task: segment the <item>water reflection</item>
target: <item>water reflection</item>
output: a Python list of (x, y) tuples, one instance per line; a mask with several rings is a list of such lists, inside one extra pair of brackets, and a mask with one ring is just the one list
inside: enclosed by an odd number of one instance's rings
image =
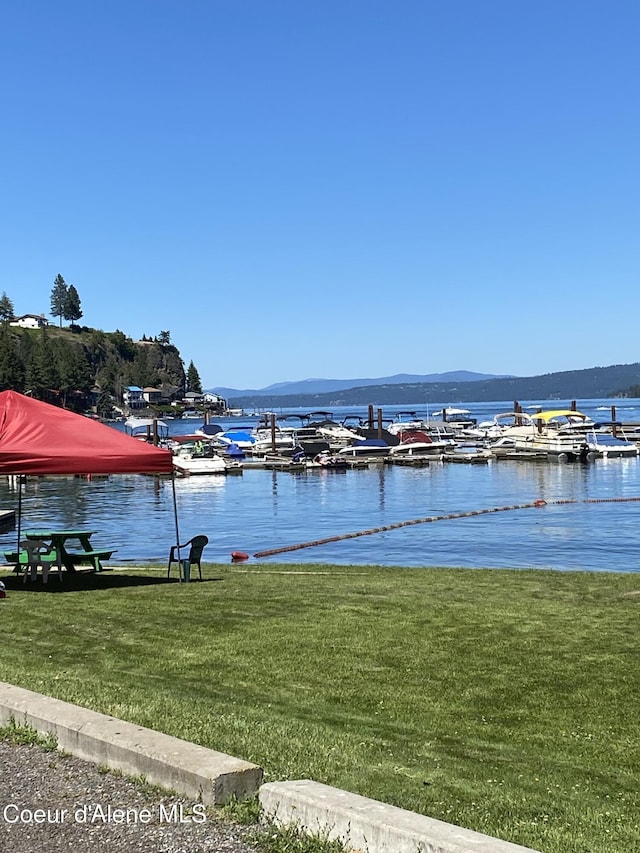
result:
[[(248, 553), (351, 533), (424, 517), (530, 503), (541, 498), (547, 506), (420, 524), (278, 555), (270, 560), (288, 562), (380, 563), (405, 565), (520, 566), (635, 571), (640, 535), (640, 502), (629, 499), (640, 496), (640, 462), (636, 458), (570, 465), (504, 462), (477, 465), (435, 463), (421, 469), (379, 465), (342, 472), (287, 472), (246, 470), (242, 476), (202, 476), (175, 480), (175, 489), (182, 540), (201, 532), (209, 535), (208, 560), (228, 562), (233, 549)], [(23, 527), (87, 527), (98, 531), (93, 538), (97, 547), (117, 548), (116, 562), (163, 562), (175, 539), (172, 480), (166, 477), (122, 475), (105, 478), (27, 478), (23, 490)], [(17, 509), (16, 487), (4, 477), (0, 481), (0, 508)], [(14, 548), (16, 531), (0, 535), (0, 549)], [(560, 499), (575, 503), (553, 504)], [(586, 504), (587, 499), (607, 502)]]
[[(380, 511), (383, 512), (385, 507), (385, 477), (387, 472), (383, 465), (377, 465), (378, 477), (378, 482), (377, 486), (378, 490), (378, 506)], [(387, 473), (391, 474), (393, 473), (393, 468)]]

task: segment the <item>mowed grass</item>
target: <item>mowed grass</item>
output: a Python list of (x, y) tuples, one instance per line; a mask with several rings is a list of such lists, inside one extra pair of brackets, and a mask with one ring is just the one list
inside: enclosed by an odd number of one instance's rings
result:
[(205, 567), (206, 582), (166, 583), (161, 569), (106, 573), (24, 586), (19, 579), (8, 579), (8, 599), (0, 602), (2, 679), (178, 736), (261, 764), (267, 779), (310, 778), (550, 853), (631, 853), (640, 849), (640, 575), (527, 571), (247, 564)]

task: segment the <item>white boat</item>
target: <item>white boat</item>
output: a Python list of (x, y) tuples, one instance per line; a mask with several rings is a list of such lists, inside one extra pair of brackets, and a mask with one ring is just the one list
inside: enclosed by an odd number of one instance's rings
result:
[(590, 453), (596, 454), (599, 458), (621, 458), (638, 457), (640, 450), (637, 444), (627, 438), (621, 424), (613, 422), (598, 422), (585, 432), (585, 436)]
[(428, 435), (435, 441), (444, 442), (450, 449), (456, 446), (458, 438), (457, 433), (449, 427), (447, 423), (431, 420), (426, 422), (422, 429)]
[(469, 436), (474, 435), (477, 430), (477, 419), (471, 416), (469, 410), (449, 408), (442, 411), (442, 421), (457, 435)]
[(585, 460), (588, 456), (589, 450), (585, 435), (586, 430), (594, 424), (589, 417), (575, 410), (550, 410), (533, 413), (515, 412), (496, 415), (494, 421), (509, 419), (502, 427), (502, 436), (513, 439), (513, 446), (516, 451), (525, 451), (539, 453), (544, 453), (561, 461)]
[(352, 444), (343, 447), (338, 450), (339, 454), (350, 457), (379, 457), (389, 455), (391, 448), (383, 439), (369, 438), (356, 438)]
[(362, 437), (354, 429), (329, 419), (328, 419), (311, 424), (315, 427), (317, 433), (320, 438), (328, 442), (332, 450), (337, 450), (341, 449), (353, 441)]
[(291, 451), (298, 446), (297, 437), (295, 431), (291, 430), (281, 430), (276, 427), (275, 429), (265, 428), (256, 429), (254, 433), (254, 442), (249, 451), (254, 455), (258, 456), (273, 452)]
[(465, 416), (470, 414), (470, 410), (461, 408), (450, 407), (446, 407), (439, 412), (434, 412), (433, 417), (442, 416), (443, 420), (447, 420), (452, 417)]
[[(297, 440), (318, 438), (318, 434), (314, 424), (310, 423), (310, 416), (306, 414), (287, 414), (279, 417), (275, 424), (276, 428), (284, 433), (295, 433)], [(265, 430), (269, 427), (260, 427)]]
[(413, 429), (408, 429), (397, 433), (400, 443), (390, 448), (390, 456), (436, 455), (444, 453), (446, 450), (451, 449), (452, 443), (449, 439), (441, 439), (432, 437), (423, 430)]
[(250, 451), (253, 447), (256, 441), (252, 428), (244, 427), (246, 428), (234, 428), (221, 432), (216, 433), (215, 440), (222, 445), (227, 447), (234, 445), (244, 451)]
[(242, 470), (239, 462), (230, 462), (226, 460), (215, 451), (212, 446), (196, 443), (183, 444), (174, 452), (173, 461), (174, 470), (184, 476), (193, 475), (218, 474), (228, 474), (231, 468)]
[(423, 428), (424, 424), (423, 420), (418, 417), (416, 411), (400, 411), (395, 414), (394, 420), (387, 424), (386, 429), (392, 434), (397, 435), (401, 432), (405, 432), (411, 430), (419, 430)]
[(166, 441), (168, 438), (168, 426), (163, 420), (150, 418), (143, 418), (129, 417), (124, 423), (126, 433), (134, 438), (151, 443), (153, 443), (156, 438), (160, 441)]

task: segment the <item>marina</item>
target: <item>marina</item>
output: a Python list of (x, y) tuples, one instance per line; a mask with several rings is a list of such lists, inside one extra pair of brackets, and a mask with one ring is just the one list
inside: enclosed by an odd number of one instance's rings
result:
[[(530, 405), (528, 412), (515, 400), (512, 411), (494, 414), (492, 420), (479, 420), (467, 409), (444, 407), (432, 416), (414, 411), (396, 411), (385, 417), (383, 410), (370, 404), (365, 412), (336, 415), (330, 411), (286, 413), (265, 412), (241, 426), (210, 422), (208, 414), (203, 412), (204, 424), (187, 434), (169, 433), (166, 422), (129, 418), (124, 426), (133, 435), (140, 424), (147, 430), (138, 437), (173, 450), (176, 472), (185, 475), (227, 472), (232, 462), (236, 469), (249, 460), (253, 467), (295, 471), (312, 466), (378, 462), (423, 465), (423, 459), (458, 462), (481, 463), (490, 459), (527, 460), (535, 459), (557, 462), (591, 461), (596, 458), (637, 457), (640, 452), (640, 423), (624, 424), (616, 419), (616, 404), (610, 405), (610, 419), (595, 419), (577, 409), (576, 401), (571, 401), (569, 408), (545, 408), (538, 404)], [(180, 432), (185, 420), (175, 426)]]
[[(381, 457), (371, 462), (356, 458), (339, 467), (280, 459), (244, 459), (242, 476), (160, 476), (131, 474), (102, 477), (28, 477), (23, 487), (22, 508), (24, 528), (95, 526), (95, 548), (108, 547), (116, 550), (118, 567), (165, 561), (175, 539), (172, 494), (174, 484), (182, 540), (201, 533), (210, 537), (203, 561), (228, 564), (234, 551), (247, 552), (251, 562), (305, 562), (367, 565), (493, 567), (636, 572), (640, 541), (640, 465), (637, 456), (550, 463), (545, 453), (511, 456), (509, 448), (491, 457), (463, 444), (443, 458), (426, 456)], [(640, 401), (582, 401), (579, 409), (595, 421), (610, 416), (611, 405), (617, 405), (619, 420), (632, 423), (640, 418)], [(17, 490), (10, 478), (0, 479), (0, 505), (6, 512), (16, 508)], [(505, 409), (505, 403), (469, 405), (479, 424)], [(194, 430), (194, 422), (169, 421), (169, 434), (186, 436)], [(323, 540), (320, 544), (259, 558), (255, 554)], [(0, 533), (0, 548), (15, 548), (15, 531)], [(220, 426), (231, 427), (236, 419), (229, 419)]]

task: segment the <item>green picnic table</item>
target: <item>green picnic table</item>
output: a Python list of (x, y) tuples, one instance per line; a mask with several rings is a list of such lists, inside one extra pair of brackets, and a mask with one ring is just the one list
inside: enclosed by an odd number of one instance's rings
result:
[[(10, 562), (16, 562), (16, 571), (31, 569), (32, 579), (38, 567), (46, 563), (47, 568), (57, 566), (59, 573), (63, 568), (72, 574), (78, 565), (90, 565), (97, 573), (103, 570), (102, 561), (106, 561), (112, 556), (114, 549), (94, 549), (91, 544), (91, 537), (98, 531), (84, 529), (31, 529), (24, 531), (25, 541), (20, 543), (22, 550), (18, 553), (5, 553), (5, 558)], [(70, 540), (78, 543), (75, 549), (69, 550), (67, 544)], [(32, 546), (39, 543), (37, 552)]]

